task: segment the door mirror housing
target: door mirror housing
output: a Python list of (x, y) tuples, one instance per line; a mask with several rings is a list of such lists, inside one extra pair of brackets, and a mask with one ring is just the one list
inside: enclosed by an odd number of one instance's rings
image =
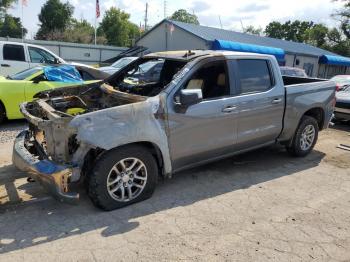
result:
[(196, 104), (202, 101), (203, 98), (202, 91), (201, 89), (182, 89), (179, 93), (175, 98), (175, 103), (183, 107), (188, 107), (192, 105)]

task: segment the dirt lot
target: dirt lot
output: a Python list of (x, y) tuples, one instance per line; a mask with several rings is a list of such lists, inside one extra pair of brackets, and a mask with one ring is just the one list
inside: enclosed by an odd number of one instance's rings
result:
[(350, 126), (342, 126), (322, 132), (314, 153), (303, 159), (290, 158), (281, 147), (276, 146), (228, 159), (178, 174), (173, 179), (160, 181), (153, 197), (147, 201), (122, 209), (111, 212), (103, 212), (93, 207), (82, 188), (78, 187), (82, 196), (80, 205), (76, 206), (61, 204), (52, 199), (35, 183), (27, 183), (25, 174), (16, 170), (11, 164), (11, 141), (15, 133), (24, 126), (24, 122), (12, 122), (0, 128), (0, 261), (88, 261), (92, 260), (105, 261), (191, 260), (210, 261), (350, 261), (350, 152), (335, 148), (340, 143), (350, 144)]

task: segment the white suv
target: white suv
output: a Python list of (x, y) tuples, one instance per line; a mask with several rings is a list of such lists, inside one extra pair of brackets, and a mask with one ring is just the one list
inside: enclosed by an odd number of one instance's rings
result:
[(4, 76), (11, 75), (24, 70), (38, 65), (45, 64), (57, 64), (66, 63), (64, 60), (45, 48), (35, 45), (25, 43), (2, 41), (0, 41), (0, 75)]

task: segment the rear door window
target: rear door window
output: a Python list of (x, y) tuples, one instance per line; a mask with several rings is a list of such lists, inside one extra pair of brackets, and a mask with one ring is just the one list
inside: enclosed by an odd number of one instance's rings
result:
[(24, 48), (22, 45), (6, 44), (4, 44), (3, 49), (3, 58), (4, 60), (17, 61), (25, 61), (25, 57)]
[(243, 94), (256, 93), (263, 92), (267, 91), (272, 88), (273, 84), (273, 79), (271, 76), (271, 72), (268, 60), (250, 59), (238, 59), (237, 62), (237, 68), (238, 66), (240, 93)]

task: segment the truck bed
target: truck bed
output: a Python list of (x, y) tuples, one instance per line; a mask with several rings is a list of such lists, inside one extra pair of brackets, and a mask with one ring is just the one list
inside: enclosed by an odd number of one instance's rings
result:
[(285, 87), (286, 86), (294, 85), (299, 84), (309, 83), (322, 82), (327, 81), (329, 80), (317, 78), (312, 78), (298, 77), (286, 76), (282, 76)]

